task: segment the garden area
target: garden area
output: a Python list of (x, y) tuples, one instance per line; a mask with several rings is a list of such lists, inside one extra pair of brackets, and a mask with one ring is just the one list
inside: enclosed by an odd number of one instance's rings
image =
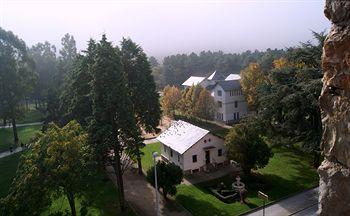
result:
[[(280, 147), (273, 149), (274, 155), (270, 160), (268, 165), (264, 168), (255, 171), (251, 177), (247, 178), (242, 177), (242, 182), (244, 182), (248, 191), (247, 198), (247, 204), (242, 204), (238, 201), (226, 203), (214, 196), (211, 189), (216, 187), (222, 183), (229, 189), (232, 183), (236, 181), (234, 176), (230, 175), (210, 181), (189, 186), (182, 184), (177, 187), (178, 191), (174, 198), (178, 202), (182, 205), (194, 215), (208, 216), (215, 215), (238, 215), (245, 212), (262, 205), (263, 201), (257, 197), (257, 192), (261, 191), (269, 195), (271, 202), (299, 192), (306, 189), (312, 188), (318, 184), (318, 175), (316, 171), (311, 165), (311, 160), (309, 156), (295, 149), (291, 149)], [(152, 164), (152, 159), (151, 154), (154, 150), (160, 152), (160, 143), (148, 144), (143, 150), (145, 154), (142, 159), (144, 164), (144, 170)]]

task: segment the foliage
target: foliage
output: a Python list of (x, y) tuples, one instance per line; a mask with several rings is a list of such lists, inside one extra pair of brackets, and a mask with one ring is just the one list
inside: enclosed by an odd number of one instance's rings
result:
[(259, 98), (258, 91), (259, 87), (265, 82), (266, 77), (262, 69), (258, 63), (250, 63), (247, 68), (243, 69), (241, 72), (241, 86), (247, 101), (248, 105), (251, 109), (256, 109), (258, 105), (258, 96)]
[[(166, 200), (168, 194), (173, 196), (177, 193), (176, 185), (180, 185), (183, 178), (183, 173), (180, 167), (172, 163), (167, 163), (163, 161), (158, 161), (156, 165), (157, 171), (157, 179), (158, 187), (163, 190), (162, 191), (164, 197)], [(154, 170), (154, 166), (152, 166), (147, 172), (147, 181), (151, 183), (154, 187), (155, 186), (154, 177), (155, 175)]]
[(285, 51), (276, 49), (272, 50), (268, 49), (265, 51), (249, 51), (249, 50), (239, 54), (235, 53), (224, 53), (221, 51), (215, 52), (207, 51), (203, 51), (198, 54), (194, 53), (188, 54), (178, 54), (165, 57), (163, 61), (163, 67), (164, 85), (173, 85), (177, 86), (184, 82), (189, 76), (207, 76), (216, 70), (221, 72), (226, 76), (232, 73), (238, 73), (242, 69), (248, 66), (252, 62), (256, 62), (260, 64), (264, 70), (271, 67), (273, 60), (281, 57)]
[(23, 114), (23, 110), (20, 104), (32, 91), (36, 80), (36, 74), (34, 70), (35, 65), (33, 60), (30, 56), (25, 43), (10, 31), (6, 31), (0, 28), (0, 116), (4, 119), (9, 119), (12, 121), (14, 136), (14, 143), (18, 142), (16, 123), (16, 119)]
[(38, 75), (38, 79), (34, 89), (32, 100), (34, 98), (36, 105), (42, 105), (46, 98), (48, 93), (48, 90), (52, 88), (55, 84), (54, 76), (55, 78), (58, 73), (58, 60), (56, 54), (56, 47), (48, 42), (46, 41), (43, 43), (39, 43), (31, 47), (29, 51), (34, 60), (36, 67), (36, 71)]
[(63, 123), (73, 119), (77, 120), (83, 127), (87, 127), (89, 123), (92, 113), (91, 83), (92, 79), (91, 68), (94, 62), (95, 51), (96, 47), (96, 42), (91, 39), (88, 43), (88, 47), (86, 51), (83, 51), (85, 55), (78, 55), (75, 60), (72, 72), (68, 76), (65, 84), (66, 88), (62, 92), (60, 99), (60, 109), (63, 114)]
[(252, 120), (248, 120), (239, 124), (234, 125), (225, 138), (225, 145), (227, 149), (227, 157), (232, 160), (238, 162), (242, 168), (245, 174), (249, 175), (251, 170), (265, 167), (268, 163), (273, 154), (271, 150), (259, 134)]
[(165, 115), (174, 116), (177, 106), (178, 103), (181, 98), (181, 94), (180, 89), (174, 86), (166, 86), (163, 91), (163, 94), (161, 102), (162, 107), (162, 111), (163, 111)]
[(39, 134), (31, 145), (29, 150), (22, 156), (20, 162), (16, 176), (12, 184), (9, 195), (5, 198), (6, 210), (10, 215), (17, 215), (19, 212), (22, 215), (37, 215), (45, 208), (51, 204), (52, 192), (57, 196), (65, 195), (69, 201), (72, 216), (76, 216), (75, 201), (75, 197), (87, 189), (88, 185), (86, 180), (89, 176), (93, 176), (93, 163), (91, 150), (87, 144), (87, 135), (77, 123), (73, 121), (61, 128), (53, 124), (49, 126), (48, 131), (44, 134)]
[[(91, 68), (91, 72), (92, 80), (91, 84), (92, 110), (93, 116), (89, 128), (90, 142), (94, 148), (97, 154), (97, 158), (101, 166), (105, 165), (107, 155), (112, 157), (115, 172), (117, 179), (119, 194), (119, 199), (122, 212), (125, 208), (124, 199), (124, 192), (122, 174), (121, 156), (125, 151), (132, 157), (135, 153), (135, 146), (138, 142), (134, 137), (138, 137), (139, 131), (137, 124), (135, 113), (133, 111), (133, 105), (129, 93), (127, 82), (127, 77), (123, 69), (122, 61), (119, 49), (112, 46), (111, 42), (108, 42), (106, 36), (103, 35), (101, 41), (96, 44), (94, 63)], [(114, 154), (108, 154), (111, 149)]]
[(209, 91), (204, 88), (203, 87), (200, 91), (197, 102), (196, 101), (195, 108), (195, 116), (196, 116), (203, 119), (209, 120), (213, 119), (216, 109), (216, 104), (213, 97), (211, 95)]

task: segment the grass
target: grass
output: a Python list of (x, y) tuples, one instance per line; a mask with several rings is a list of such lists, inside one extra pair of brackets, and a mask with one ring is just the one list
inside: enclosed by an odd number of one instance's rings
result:
[(21, 153), (17, 153), (4, 158), (1, 158), (0, 161), (0, 198), (3, 197), (5, 197), (8, 193), (9, 189), (16, 172), (19, 161), (19, 160)]
[(160, 146), (161, 146), (159, 142), (155, 142), (157, 143), (147, 144), (142, 150), (143, 155), (141, 160), (142, 162), (142, 166), (144, 171), (145, 171), (149, 170), (152, 166), (153, 164), (153, 160), (152, 153), (156, 151), (160, 154), (161, 152)]
[[(214, 187), (223, 181), (228, 187), (235, 181), (234, 177), (229, 175), (222, 178), (211, 181), (189, 186), (181, 184), (177, 187), (178, 191), (175, 200), (181, 204), (194, 215), (206, 216), (223, 215), (229, 216), (238, 215), (245, 212), (262, 205), (263, 201), (257, 197), (257, 191), (259, 190), (269, 195), (271, 201), (273, 201), (315, 186), (318, 184), (318, 176), (316, 170), (310, 166), (311, 162), (309, 156), (293, 149), (281, 148), (277, 148), (272, 150), (274, 151), (274, 157), (270, 159), (269, 163), (265, 168), (255, 171), (253, 177), (245, 178), (242, 180), (246, 185), (248, 192), (247, 205), (236, 202), (227, 204), (219, 200), (209, 192), (209, 187)], [(146, 146), (143, 151), (145, 152), (160, 151), (159, 143)], [(143, 163), (150, 164), (152, 158), (143, 156)]]
[(25, 112), (24, 117), (17, 120), (17, 124), (23, 124), (28, 123), (39, 122), (43, 121), (44, 117), (44, 113), (34, 108), (30, 108), (29, 110)]
[[(28, 143), (35, 133), (41, 129), (41, 125), (36, 125), (32, 126), (27, 126), (19, 127), (17, 128), (19, 140), (19, 145), (22, 141), (24, 144)], [(14, 144), (13, 137), (13, 133), (12, 128), (0, 128), (0, 152), (6, 151)]]
[[(83, 201), (89, 203), (87, 210), (89, 216), (112, 216), (116, 215), (121, 216), (130, 216), (135, 215), (129, 208), (125, 213), (121, 214), (122, 213), (116, 214), (120, 211), (118, 203), (118, 195), (116, 187), (112, 183), (107, 177), (104, 173), (100, 173), (94, 181), (94, 184), (90, 191), (89, 191), (83, 196), (76, 199), (76, 206), (77, 214), (79, 216)], [(68, 201), (66, 197), (62, 196), (63, 197), (56, 198), (51, 205), (46, 211), (41, 214), (41, 216), (48, 216), (53, 213), (58, 212), (70, 212), (70, 209)]]

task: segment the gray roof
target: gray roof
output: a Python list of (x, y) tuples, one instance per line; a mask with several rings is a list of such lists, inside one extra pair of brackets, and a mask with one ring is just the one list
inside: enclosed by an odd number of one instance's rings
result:
[(235, 89), (239, 89), (240, 87), (240, 81), (238, 80), (226, 80), (224, 81), (219, 81), (218, 80), (217, 85), (221, 86), (224, 90), (225, 91), (229, 91)]
[(161, 134), (157, 137), (157, 140), (174, 150), (181, 154), (185, 152), (195, 144), (202, 138), (207, 134), (209, 133), (209, 131), (181, 120), (177, 120), (179, 121), (172, 121), (171, 126)]
[(215, 71), (206, 79), (216, 81), (220, 80), (224, 80), (225, 78), (220, 72), (216, 71)]

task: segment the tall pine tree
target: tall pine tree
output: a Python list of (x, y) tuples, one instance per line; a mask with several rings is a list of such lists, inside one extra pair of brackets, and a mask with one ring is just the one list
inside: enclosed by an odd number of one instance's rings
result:
[[(119, 194), (120, 207), (123, 211), (125, 207), (124, 200), (124, 191), (122, 173), (121, 155), (123, 151), (127, 151), (129, 147), (124, 145), (134, 142), (128, 142), (138, 135), (138, 130), (134, 113), (132, 112), (133, 108), (129, 95), (126, 76), (123, 70), (121, 59), (118, 49), (113, 47), (111, 43), (107, 41), (106, 35), (103, 35), (101, 41), (97, 44), (95, 52), (95, 61), (91, 69), (92, 81), (92, 98), (93, 116), (89, 130), (92, 144), (99, 155), (100, 160), (103, 160), (108, 153), (114, 152), (114, 168), (117, 179)], [(134, 150), (134, 147), (129, 148)]]
[[(159, 95), (156, 90), (156, 86), (152, 74), (151, 76), (152, 70), (150, 64), (146, 55), (140, 46), (135, 43), (130, 39), (123, 38), (121, 45), (122, 62), (123, 68), (127, 75), (129, 93), (133, 106), (133, 111), (135, 114), (139, 128), (144, 128), (148, 132), (156, 131), (159, 123), (161, 113), (159, 99)], [(142, 174), (142, 166), (141, 161), (140, 148), (143, 144), (139, 134), (135, 139), (140, 141), (136, 145), (136, 153), (139, 173)]]

